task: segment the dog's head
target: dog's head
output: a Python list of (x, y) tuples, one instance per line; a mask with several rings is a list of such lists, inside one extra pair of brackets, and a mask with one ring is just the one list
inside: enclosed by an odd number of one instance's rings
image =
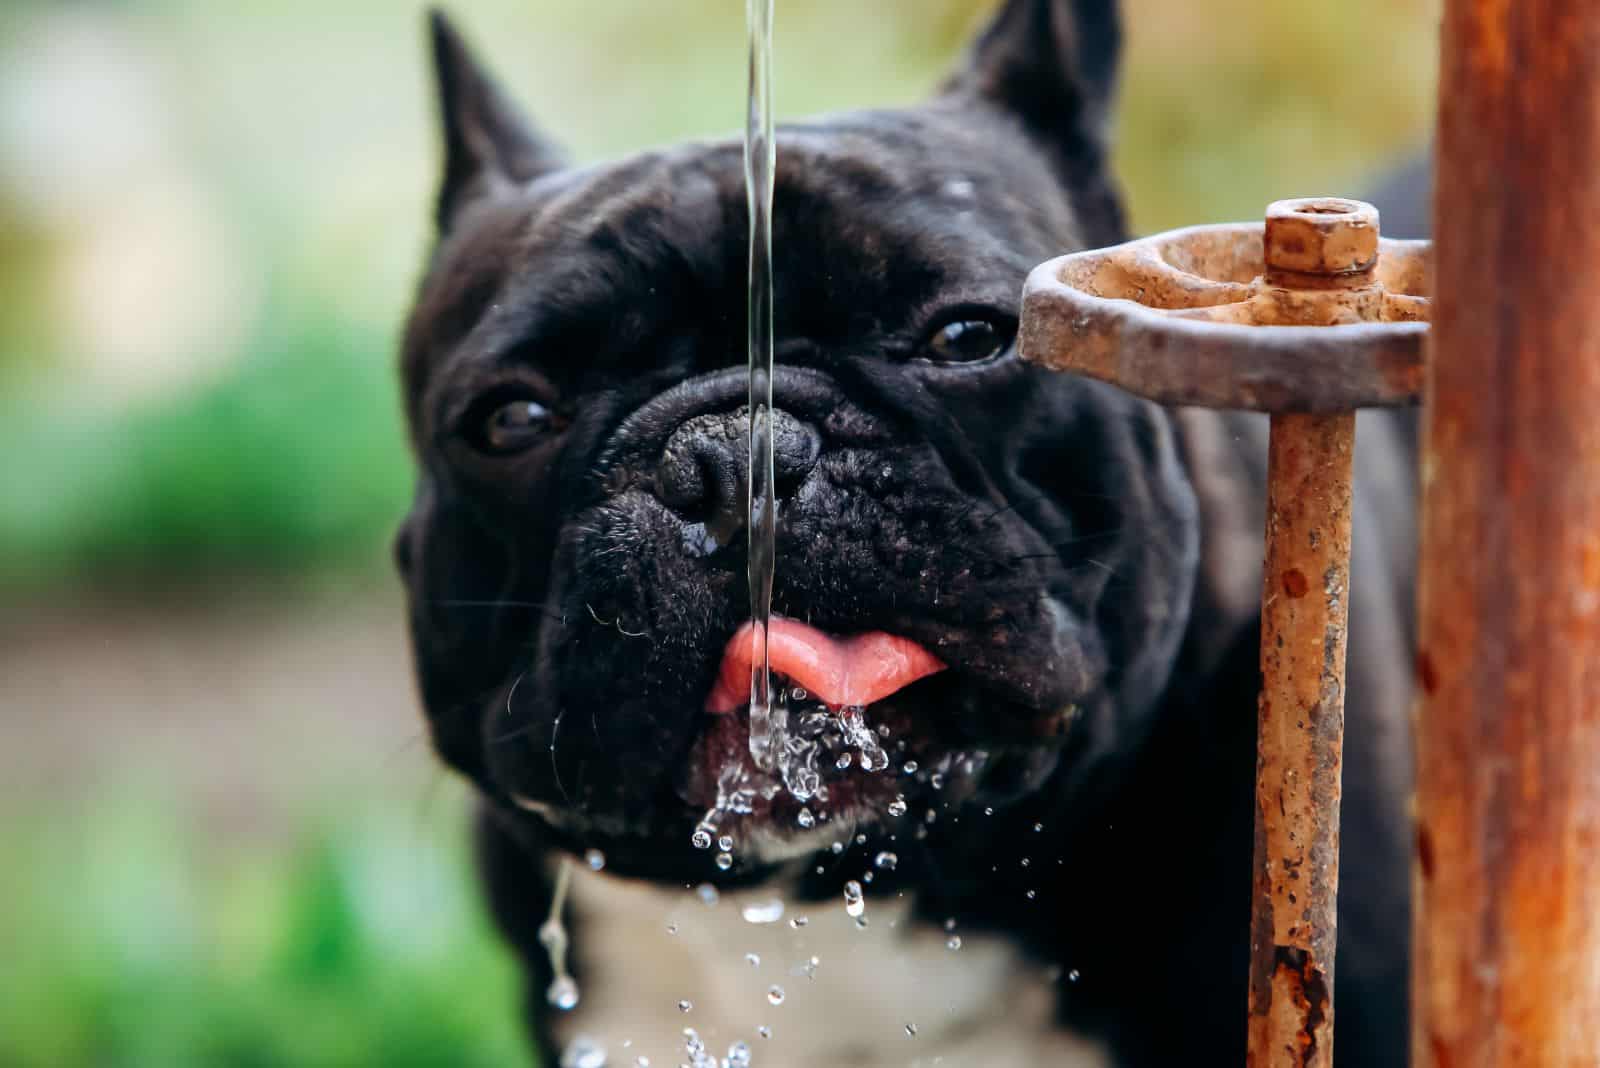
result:
[(1126, 743), (1165, 684), (1187, 616), (1198, 550), (1194, 501), (1164, 413), (1115, 390), (1022, 364), (1015, 347), (1020, 285), (1031, 266), (1065, 250), (1119, 240), (1123, 222), (1105, 156), (1119, 30), (1112, 0), (1009, 0), (941, 91), (921, 108), (853, 114), (779, 129), (775, 197), (777, 562), (771, 654), (789, 719), (788, 781), (749, 758), (743, 692), (748, 664), (746, 281), (748, 222), (739, 143), (693, 144), (597, 166), (574, 167), (515, 111), (442, 20), (433, 27), (447, 149), (437, 243), (404, 338), (405, 401), (421, 469), (415, 505), (398, 539), (424, 701), (438, 748), (512, 820), (528, 821), (569, 847), (603, 847), (616, 868), (677, 878), (711, 875), (690, 836), (709, 809), (736, 840), (734, 876), (820, 844), (816, 829), (893, 824), (939, 802), (996, 802), (1039, 787), (1063, 760), (1082, 762)]

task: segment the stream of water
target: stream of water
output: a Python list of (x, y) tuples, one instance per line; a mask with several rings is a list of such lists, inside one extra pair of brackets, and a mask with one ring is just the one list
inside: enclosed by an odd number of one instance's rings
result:
[(752, 758), (761, 769), (773, 770), (787, 742), (787, 708), (773, 705), (767, 643), (775, 565), (776, 500), (774, 493), (772, 390), (774, 332), (771, 210), (774, 187), (775, 151), (771, 105), (771, 61), (774, 0), (746, 0), (749, 68), (744, 163), (749, 220), (748, 303), (749, 427), (749, 480), (748, 579), (755, 654), (752, 658), (749, 745)]

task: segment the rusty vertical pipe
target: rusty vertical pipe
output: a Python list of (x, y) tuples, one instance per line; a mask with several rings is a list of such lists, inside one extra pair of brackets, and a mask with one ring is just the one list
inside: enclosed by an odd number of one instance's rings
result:
[[(1261, 648), (1262, 690), (1258, 713), (1256, 807), (1248, 1046), (1251, 1068), (1330, 1068), (1332, 1063), (1334, 966), (1355, 414), (1273, 414), (1270, 433)], [(1275, 322), (1293, 324), (1336, 317), (1357, 321), (1378, 315), (1379, 292), (1373, 286), (1379, 248), (1376, 211), (1349, 201), (1278, 203), (1269, 208), (1264, 235), (1267, 294)], [(1342, 300), (1305, 300), (1304, 293), (1341, 289)]]
[(1254, 895), (1250, 989), (1249, 1064), (1255, 1067), (1332, 1065), (1333, 988), (1346, 623), (1350, 539), (1354, 413), (1331, 415), (1273, 415), (1269, 452), (1268, 532), (1264, 582), (1261, 664), (1264, 678), (1258, 718)]
[(1502, 1065), (1600, 1065), (1600, 5), (1591, 0), (1448, 0), (1444, 20), (1436, 216), (1435, 326), (1426, 400), (1420, 625), (1413, 1062), (1426, 1068)]

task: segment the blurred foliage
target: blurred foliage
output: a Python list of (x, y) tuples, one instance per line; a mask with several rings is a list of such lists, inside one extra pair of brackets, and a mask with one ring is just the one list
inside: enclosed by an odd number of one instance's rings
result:
[[(0, 450), (17, 461), (0, 466), (0, 587), (41, 586), (120, 574), (372, 564), (404, 503), (409, 476), (390, 365), (393, 337), (427, 241), (424, 220), (434, 174), (432, 121), (417, 6), (372, 0), (339, 5), (178, 0), (66, 5), (12, 0), (3, 17), (12, 54), (10, 164), (0, 146)], [(1417, 139), (1430, 118), (1433, 0), (1361, 0), (1297, 6), (1242, 0), (1126, 0), (1129, 41), (1118, 161), (1141, 229), (1255, 215), (1273, 197), (1349, 189)], [(552, 0), (458, 0), (448, 5), (538, 118), (583, 159), (737, 127), (743, 82), (741, 5), (729, 0), (594, 5)], [(934, 83), (993, 4), (982, 0), (932, 0), (876, 5), (820, 0), (778, 6), (777, 98), (782, 115), (913, 100)]]
[(410, 482), (389, 365), (349, 354), (383, 349), (383, 336), (291, 309), (267, 316), (246, 360), (207, 387), (127, 410), (0, 404), (0, 454), (27, 459), (0, 467), (0, 586), (40, 588), (88, 570), (102, 575), (163, 565), (191, 578), (226, 570), (284, 571), (305, 565), (367, 563), (403, 509)]
[[(395, 335), (428, 242), (426, 222), (437, 163), (419, 4), (379, 0), (3, 0), (0, 20), (0, 603), (25, 590), (42, 599), (131, 576), (165, 588), (220, 574), (283, 577), (382, 567), (387, 536), (404, 508), (411, 480), (393, 371)], [(517, 1022), (518, 985), (504, 950), (488, 935), (460, 841), (459, 804), (432, 830), (398, 809), (310, 803), (292, 835), (249, 833), (166, 791), (191, 768), (158, 767), (160, 786), (101, 784), (80, 797), (0, 798), (0, 1066), (513, 1066), (527, 1062)], [(1258, 0), (1125, 0), (1128, 34), (1118, 158), (1139, 230), (1255, 215), (1271, 198), (1350, 191), (1423, 138), (1431, 118), (1436, 0), (1345, 0), (1286, 5)], [(744, 103), (743, 5), (736, 0), (588, 3), (571, 0), (447, 0), (446, 4), (533, 115), (583, 161), (688, 137), (724, 136), (740, 125)], [(934, 84), (996, 0), (777, 0), (776, 98), (781, 116), (914, 101)], [(160, 715), (110, 701), (103, 713), (147, 726)], [(226, 729), (258, 742), (270, 725), (239, 721)], [(239, 768), (236, 755), (222, 773), (267, 777), (283, 769)], [(155, 759), (144, 749), (117, 754), (129, 767)], [(93, 589), (74, 611), (100, 611)]]
[(7, 861), (0, 869), (0, 955), (0, 1064), (20, 1068), (181, 1068), (512, 1067), (530, 1063), (518, 1012), (521, 986), (506, 953), (489, 932), (457, 833), (429, 832), (395, 811), (341, 812), (336, 821), (311, 818), (299, 838), (267, 845), (254, 838), (186, 827), (181, 812), (141, 791), (109, 795), (58, 827), (0, 826)]

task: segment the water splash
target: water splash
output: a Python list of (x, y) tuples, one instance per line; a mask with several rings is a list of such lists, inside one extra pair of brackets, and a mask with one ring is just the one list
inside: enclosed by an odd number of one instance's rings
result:
[(879, 731), (875, 731), (865, 722), (864, 709), (860, 706), (847, 706), (839, 711), (838, 722), (846, 740), (858, 750), (860, 767), (866, 772), (884, 771), (889, 765), (889, 758), (879, 742), (884, 735)]
[(685, 1028), (683, 1032), (685, 1044), (685, 1052), (688, 1057), (687, 1068), (752, 1068), (752, 1055), (748, 1044), (742, 1041), (736, 1041), (731, 1044), (725, 1057), (720, 1062), (709, 1052), (704, 1040), (694, 1028)]

